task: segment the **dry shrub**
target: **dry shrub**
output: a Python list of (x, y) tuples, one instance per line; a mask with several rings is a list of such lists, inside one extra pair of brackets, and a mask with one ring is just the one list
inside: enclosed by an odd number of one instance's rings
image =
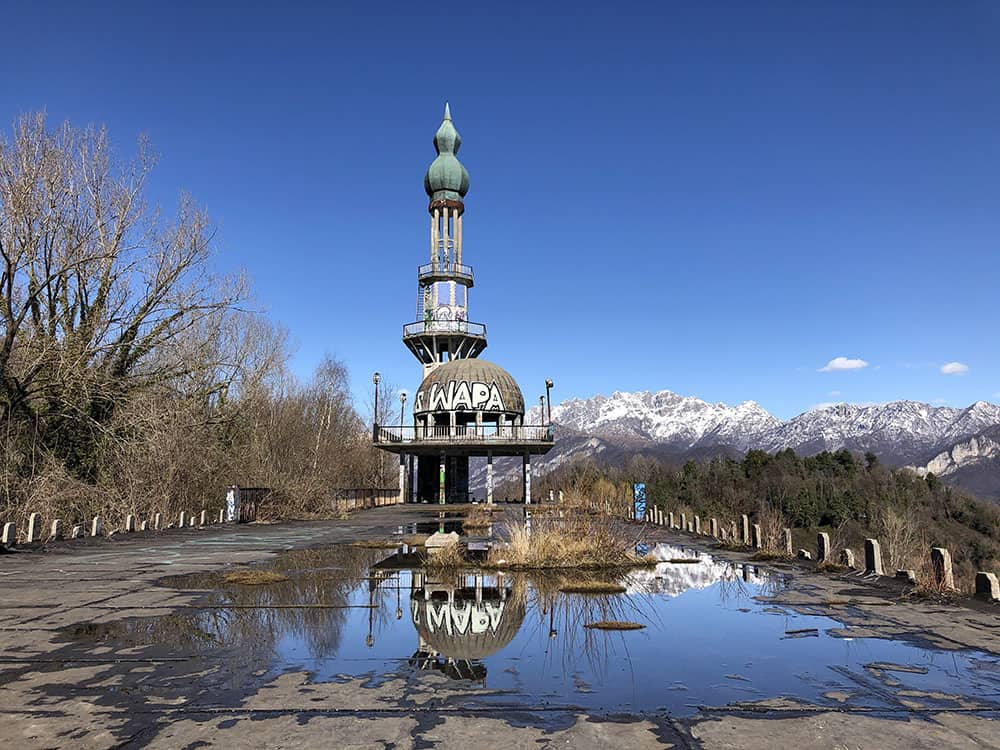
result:
[(488, 557), (488, 565), (504, 564), (513, 568), (604, 568), (623, 567), (646, 563), (634, 554), (635, 540), (626, 536), (621, 525), (598, 521), (588, 516), (579, 515), (569, 518), (554, 518), (534, 519), (530, 526), (523, 521), (506, 523), (504, 531), (509, 543), (505, 548), (494, 547)]
[(466, 551), (461, 544), (456, 542), (443, 547), (437, 548), (433, 553), (429, 553), (425, 562), (425, 567), (429, 569), (443, 570), (467, 567), (470, 563)]
[(493, 515), (494, 511), (487, 506), (473, 506), (465, 516), (462, 522), (463, 529), (468, 530), (481, 530), (488, 529), (494, 522)]
[(224, 581), (229, 584), (246, 585), (263, 585), (284, 582), (289, 579), (285, 576), (277, 572), (252, 569), (240, 569), (224, 575)]
[(784, 516), (775, 506), (766, 501), (761, 501), (755, 522), (760, 525), (762, 538), (763, 551), (779, 557), (785, 555), (784, 544), (784, 530), (788, 525)]
[(877, 536), (882, 545), (885, 556), (885, 562), (891, 571), (902, 569), (920, 569), (924, 562), (924, 553), (929, 547), (916, 519), (891, 507), (883, 507), (876, 520)]

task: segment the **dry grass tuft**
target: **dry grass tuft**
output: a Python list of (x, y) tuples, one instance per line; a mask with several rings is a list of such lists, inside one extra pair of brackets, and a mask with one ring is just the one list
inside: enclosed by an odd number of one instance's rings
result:
[(435, 552), (428, 554), (427, 558), (425, 562), (425, 567), (429, 569), (450, 569), (467, 567), (470, 563), (466, 555), (465, 549), (458, 542), (444, 547), (437, 548)]
[(570, 518), (535, 518), (530, 528), (523, 522), (508, 522), (503, 529), (509, 543), (504, 547), (496, 546), (490, 552), (486, 563), (487, 567), (503, 567), (513, 569), (596, 569), (621, 568), (655, 564), (655, 560), (636, 557), (634, 552), (635, 540), (626, 537), (624, 527), (580, 515)]
[(792, 559), (787, 553), (767, 550), (758, 550), (751, 555), (748, 559), (751, 561), (763, 561), (786, 560)]
[(423, 546), (429, 537), (427, 534), (413, 534), (403, 538), (402, 542), (410, 546), (416, 547), (417, 546)]
[(604, 630), (626, 631), (644, 629), (645, 625), (639, 623), (627, 621), (597, 621), (599, 622), (589, 623), (584, 625), (585, 628)]
[(559, 589), (560, 592), (568, 594), (616, 594), (625, 592), (626, 588), (619, 584), (602, 581), (584, 581), (579, 583), (567, 584)]
[(467, 513), (462, 522), (464, 530), (476, 530), (487, 529), (494, 523), (493, 516), (493, 512), (489, 506), (473, 506), (471, 510)]
[(351, 546), (370, 549), (394, 549), (400, 546), (403, 543), (390, 540), (357, 540), (352, 542), (351, 541)]
[(252, 569), (240, 569), (223, 575), (226, 583), (242, 585), (264, 585), (283, 582), (289, 580), (286, 576), (272, 571), (268, 571)]

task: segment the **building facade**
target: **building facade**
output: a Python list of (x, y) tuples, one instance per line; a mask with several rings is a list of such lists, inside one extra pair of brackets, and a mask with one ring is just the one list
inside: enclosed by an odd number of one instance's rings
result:
[(377, 447), (400, 455), (400, 491), (406, 501), (464, 502), (470, 499), (469, 458), (486, 457), (486, 502), (493, 503), (493, 458), (501, 456), (521, 457), (525, 503), (531, 501), (531, 456), (547, 453), (554, 443), (554, 432), (544, 410), (536, 425), (525, 424), (525, 401), (516, 380), (500, 366), (479, 358), (487, 344), (486, 325), (469, 320), (469, 295), (474, 286), (474, 273), (463, 257), (463, 232), (464, 200), (469, 187), (469, 174), (457, 157), (461, 141), (446, 104), (444, 118), (433, 139), (437, 155), (425, 174), (425, 189), (429, 199), (430, 229), (430, 261), (419, 266), (415, 321), (403, 326), (403, 342), (421, 364), (423, 379), (412, 401), (412, 425), (374, 425), (373, 436)]

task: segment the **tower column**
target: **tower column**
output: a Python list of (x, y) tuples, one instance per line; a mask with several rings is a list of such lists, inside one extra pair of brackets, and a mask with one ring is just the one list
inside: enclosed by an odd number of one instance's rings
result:
[(403, 505), (406, 500), (406, 455), (401, 452), (399, 458), (399, 485), (398, 504)]
[(530, 454), (526, 451), (523, 456), (523, 464), (522, 468), (523, 474), (524, 502), (526, 505), (531, 504), (531, 473)]
[(417, 457), (411, 454), (410, 459), (409, 473), (410, 477), (410, 483), (411, 501), (415, 504), (418, 500), (418, 493), (416, 473), (417, 467)]
[(444, 505), (446, 501), (446, 454), (440, 454), (439, 471), (439, 504)]
[(493, 498), (494, 488), (493, 457), (492, 451), (488, 451), (487, 455), (486, 500), (488, 505), (492, 505), (494, 500)]

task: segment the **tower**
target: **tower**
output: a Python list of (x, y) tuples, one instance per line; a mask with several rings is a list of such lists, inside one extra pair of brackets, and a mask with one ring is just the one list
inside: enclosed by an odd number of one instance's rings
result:
[[(413, 500), (464, 501), (469, 499), (469, 457), (482, 456), (487, 458), (486, 500), (493, 501), (493, 456), (522, 456), (525, 502), (530, 502), (530, 455), (547, 453), (555, 442), (551, 424), (524, 425), (525, 403), (515, 379), (500, 366), (478, 358), (487, 345), (485, 324), (469, 321), (469, 294), (474, 284), (473, 269), (463, 261), (463, 230), (464, 200), (469, 188), (469, 174), (456, 155), (462, 143), (446, 103), (443, 120), (433, 139), (437, 155), (426, 172), (424, 183), (430, 217), (430, 261), (419, 266), (416, 320), (403, 326), (403, 341), (421, 364), (423, 379), (413, 400), (413, 426), (374, 425), (375, 445), (400, 455), (401, 502), (408, 494)], [(416, 457), (416, 480), (410, 466), (410, 493), (406, 492), (406, 455)]]

